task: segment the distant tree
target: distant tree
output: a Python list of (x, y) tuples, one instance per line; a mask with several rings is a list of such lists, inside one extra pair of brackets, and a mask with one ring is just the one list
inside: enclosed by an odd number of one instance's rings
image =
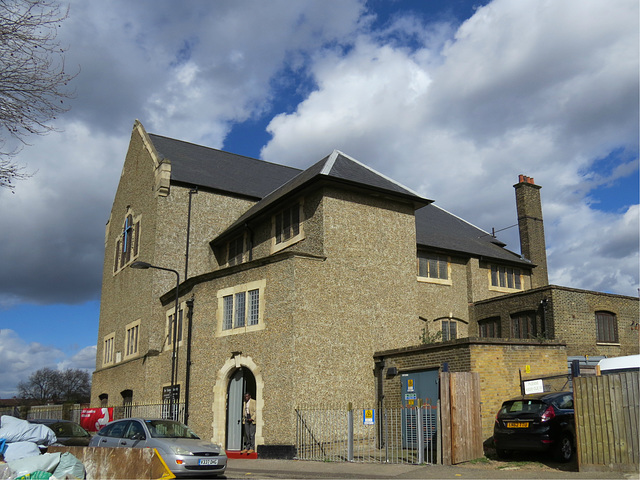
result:
[(89, 373), (79, 369), (68, 369), (60, 372), (59, 394), (63, 402), (82, 403), (90, 402), (91, 388), (91, 382)]
[(42, 135), (54, 129), (49, 122), (68, 109), (64, 101), (72, 95), (66, 88), (73, 76), (65, 73), (64, 51), (57, 39), (57, 29), (62, 21), (67, 18), (68, 10), (61, 12), (59, 4), (54, 0), (0, 0), (0, 160), (0, 187), (14, 189), (12, 181), (30, 176), (14, 163), (13, 159), (20, 149), (5, 149), (9, 137), (17, 140), (24, 145), (28, 136), (34, 134)]
[(90, 399), (90, 391), (91, 387), (89, 374), (83, 370), (77, 369), (70, 369), (59, 371), (46, 367), (36, 371), (30, 376), (28, 381), (18, 383), (18, 396), (25, 399), (30, 399), (43, 404), (50, 403), (87, 403)]

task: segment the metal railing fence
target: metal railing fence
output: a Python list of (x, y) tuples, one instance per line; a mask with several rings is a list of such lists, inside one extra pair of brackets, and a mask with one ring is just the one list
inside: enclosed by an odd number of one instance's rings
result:
[[(123, 405), (104, 407), (113, 409), (113, 420), (131, 417), (152, 418), (173, 418), (184, 423), (185, 403), (178, 403), (173, 405), (173, 416), (170, 405), (166, 403), (148, 403), (140, 404), (132, 403)], [(80, 424), (81, 414), (82, 410), (87, 408), (87, 405), (74, 404), (72, 405), (67, 404), (63, 405), (46, 405), (7, 409), (5, 414), (0, 411), (1, 414), (19, 416), (27, 420), (40, 419), (59, 419), (70, 420)]]
[(429, 405), (413, 408), (353, 409), (350, 404), (347, 408), (341, 407), (325, 408), (300, 407), (295, 410), (296, 418), (296, 451), (298, 460), (309, 460), (339, 462), (408, 464), (438, 463), (438, 434), (437, 407)]

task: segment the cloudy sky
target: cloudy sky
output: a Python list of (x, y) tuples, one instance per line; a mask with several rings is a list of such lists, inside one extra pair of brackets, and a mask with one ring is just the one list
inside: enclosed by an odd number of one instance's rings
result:
[(639, 16), (637, 0), (344, 0), (102, 1), (72, 0), (68, 19), (61, 24), (58, 38), (67, 49), (66, 64), (74, 78), (72, 108), (54, 123), (59, 131), (31, 139), (17, 158), (35, 176), (0, 194), (0, 398), (14, 396), (16, 383), (44, 366), (94, 369), (105, 228), (135, 118), (150, 132), (304, 169), (337, 148), (422, 194), (449, 211), (488, 231), (495, 228), (511, 250), (519, 251), (516, 221), (513, 185), (521, 173), (532, 177), (541, 186), (551, 283), (559, 285), (638, 296), (639, 238), (638, 160), (639, 102)]

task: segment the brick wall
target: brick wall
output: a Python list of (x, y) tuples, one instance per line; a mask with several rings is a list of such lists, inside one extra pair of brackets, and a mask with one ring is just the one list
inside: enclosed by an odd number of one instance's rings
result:
[[(503, 401), (520, 394), (520, 373), (526, 374), (526, 378), (567, 373), (567, 361), (566, 346), (560, 343), (525, 341), (490, 340), (478, 339), (460, 339), (454, 341), (381, 352), (377, 352), (374, 356), (377, 365), (378, 385), (378, 399), (382, 394), (384, 405), (388, 407), (401, 407), (401, 373), (441, 368), (446, 361), (450, 372), (478, 372), (480, 380), (483, 439), (488, 439), (493, 434), (493, 425), (496, 412)], [(388, 375), (389, 368), (397, 368), (397, 375)]]
[[(541, 339), (546, 329), (546, 338), (567, 344), (567, 356), (619, 356), (639, 353), (639, 339), (637, 327), (639, 319), (639, 305), (638, 298), (555, 286), (548, 286), (490, 300), (476, 302), (472, 307), (472, 321), (469, 328), (470, 335), (478, 336), (478, 321), (494, 317), (500, 318), (501, 338), (511, 338), (511, 315), (521, 312), (535, 312), (538, 334)], [(614, 313), (617, 318), (619, 343), (606, 344), (597, 342), (595, 312), (600, 310)]]

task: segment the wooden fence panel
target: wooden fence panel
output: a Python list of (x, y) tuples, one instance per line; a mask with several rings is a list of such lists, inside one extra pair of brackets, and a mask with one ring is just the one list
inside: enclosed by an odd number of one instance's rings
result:
[(638, 447), (638, 423), (640, 406), (639, 375), (638, 371), (618, 374), (574, 378), (574, 394), (578, 461), (580, 471), (638, 471), (640, 457)]
[(451, 433), (451, 428), (450, 377), (449, 373), (442, 372), (440, 375), (440, 424), (441, 426), (440, 433), (442, 453), (442, 464), (449, 466), (452, 464), (452, 454), (451, 450), (452, 446)]
[(458, 372), (454, 373), (442, 373), (440, 382), (441, 392), (441, 398), (442, 448), (444, 465), (456, 464), (475, 459), (483, 456), (479, 377), (476, 372)]

